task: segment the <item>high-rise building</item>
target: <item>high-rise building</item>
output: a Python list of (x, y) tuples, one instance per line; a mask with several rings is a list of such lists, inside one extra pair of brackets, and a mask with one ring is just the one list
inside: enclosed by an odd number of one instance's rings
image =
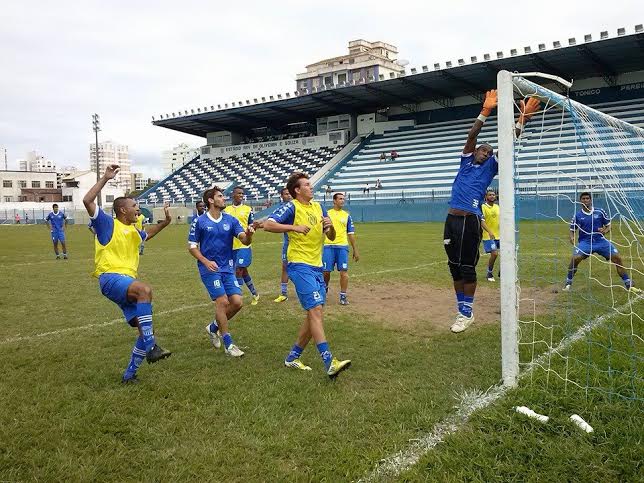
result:
[(184, 143), (181, 143), (173, 148), (162, 152), (162, 165), (163, 175), (166, 176), (177, 170), (200, 154), (200, 149), (192, 147)]
[(145, 189), (149, 184), (153, 183), (154, 180), (150, 178), (144, 177), (143, 173), (135, 172), (131, 174), (131, 183), (134, 191), (141, 191)]
[[(118, 187), (126, 194), (132, 191), (131, 170), (131, 161), (129, 158), (129, 150), (127, 145), (122, 145), (112, 141), (106, 141), (98, 144), (99, 173), (103, 174), (108, 165), (117, 164), (120, 166), (120, 172), (114, 179), (111, 184)], [(90, 169), (96, 173), (96, 145), (92, 143), (89, 146)]]
[(56, 164), (53, 160), (45, 158), (44, 156), (40, 154), (36, 151), (31, 151), (26, 154), (26, 159), (19, 160), (19, 171), (49, 172), (56, 171)]

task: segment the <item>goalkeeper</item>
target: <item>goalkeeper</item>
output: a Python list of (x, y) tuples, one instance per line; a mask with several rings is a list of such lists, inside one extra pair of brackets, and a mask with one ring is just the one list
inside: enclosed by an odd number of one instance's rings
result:
[[(486, 191), (491, 181), (498, 174), (498, 164), (491, 145), (484, 143), (476, 147), (478, 135), (487, 118), (497, 106), (497, 91), (491, 90), (486, 93), (482, 110), (469, 132), (460, 160), (460, 168), (453, 183), (448, 213), (444, 228), (444, 246), (448, 259), (448, 264), (453, 280), (459, 312), (454, 323), (451, 327), (451, 331), (457, 333), (466, 330), (474, 321), (473, 304), (477, 283), (476, 268), (479, 258), (479, 247), (482, 235), (481, 208)], [(520, 113), (516, 126), (516, 136), (520, 136), (525, 124), (539, 108), (540, 102), (535, 98), (530, 98), (525, 102), (520, 100)]]

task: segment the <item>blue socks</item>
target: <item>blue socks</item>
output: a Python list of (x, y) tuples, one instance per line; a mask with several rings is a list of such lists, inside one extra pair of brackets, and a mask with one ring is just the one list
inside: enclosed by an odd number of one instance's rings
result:
[(340, 292), (339, 297), (340, 295), (340, 300), (343, 301), (341, 300), (346, 300), (346, 292)]
[(154, 347), (155, 343), (152, 321), (152, 303), (136, 303), (136, 309), (137, 317), (141, 331), (146, 353)]
[(576, 268), (572, 269), (569, 269), (567, 275), (566, 281), (566, 285), (571, 285), (572, 283), (573, 278), (577, 270)]
[(243, 281), (246, 285), (253, 296), (257, 296), (257, 292), (255, 288), (251, 278), (250, 275), (247, 275), (243, 277)]
[(632, 281), (627, 273), (624, 273), (621, 277), (623, 281), (626, 288), (629, 289), (630, 289), (632, 285)]
[(210, 332), (214, 334), (219, 330), (219, 328), (216, 322), (217, 321), (212, 321), (209, 327)]
[(462, 313), (462, 307), (464, 300), (464, 293), (462, 292), (456, 292), (457, 306), (457, 310)]
[(288, 290), (288, 283), (281, 283), (281, 293), (283, 296), (287, 296)]
[(332, 354), (330, 350), (329, 351), (329, 346), (327, 342), (323, 342), (318, 344), (317, 343), (317, 348), (325, 365), (325, 369), (328, 370), (331, 364), (332, 360)]
[(229, 334), (231, 333), (224, 333), (226, 334), (222, 334), (222, 339), (224, 343), (224, 347), (225, 346), (227, 350), (232, 343), (233, 345), (233, 340), (231, 335)]
[(123, 376), (124, 380), (130, 379), (134, 377), (138, 369), (144, 360), (146, 355), (145, 346), (143, 338), (139, 336), (133, 348), (130, 362)]
[(471, 317), (472, 315), (473, 304), (474, 296), (469, 296), (463, 295), (463, 302), (461, 303), (461, 307), (460, 312), (461, 314), (467, 317)]
[(301, 355), (304, 349), (300, 347), (296, 344), (294, 344), (291, 350), (287, 356), (286, 358), (286, 362), (291, 362), (296, 359), (298, 359)]

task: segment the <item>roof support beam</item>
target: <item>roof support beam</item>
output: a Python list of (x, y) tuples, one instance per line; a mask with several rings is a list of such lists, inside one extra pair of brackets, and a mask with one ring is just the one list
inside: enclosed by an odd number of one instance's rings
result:
[(316, 102), (325, 106), (344, 113), (353, 113), (353, 107), (335, 102), (334, 101), (330, 101), (318, 95), (311, 95), (311, 99)]
[(212, 130), (221, 131), (227, 131), (234, 132), (247, 135), (250, 133), (249, 130), (236, 128), (227, 127), (220, 124), (208, 121), (200, 120), (193, 120), (194, 123), (201, 125), (208, 128)]
[(482, 102), (485, 89), (471, 82), (464, 79), (458, 77), (452, 73), (441, 69), (440, 73), (443, 77), (461, 86), (466, 93), (471, 96), (474, 97), (477, 101)]
[(602, 77), (609, 86), (613, 86), (617, 85), (617, 73), (604, 61), (594, 52), (586, 45), (580, 45), (576, 48), (580, 53), (594, 64), (598, 71), (602, 73)]
[(411, 80), (406, 77), (400, 77), (399, 79), (405, 84), (414, 87), (417, 91), (430, 96), (427, 100), (428, 101), (434, 102), (444, 107), (452, 107), (454, 104), (454, 98), (439, 90), (432, 88), (426, 86), (420, 83)]
[(292, 120), (306, 122), (311, 122), (312, 118), (309, 116), (304, 115), (285, 108), (275, 106), (267, 107), (268, 109), (281, 114), (291, 119)]

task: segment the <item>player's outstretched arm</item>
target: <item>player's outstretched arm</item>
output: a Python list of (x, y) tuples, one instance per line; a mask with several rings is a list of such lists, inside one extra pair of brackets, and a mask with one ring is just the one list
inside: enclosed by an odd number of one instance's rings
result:
[(516, 137), (519, 138), (525, 126), (525, 125), (531, 118), (540, 108), (540, 101), (535, 97), (531, 97), (526, 101), (521, 100), (519, 103), (520, 110), (520, 114), (517, 120), (516, 127)]
[(491, 90), (486, 92), (485, 98), (480, 115), (478, 116), (468, 134), (468, 137), (465, 145), (463, 149), (463, 153), (467, 154), (475, 151), (477, 139), (483, 125), (487, 118), (497, 106), (497, 90)]
[(269, 218), (269, 219), (265, 221), (263, 227), (264, 231), (274, 233), (282, 233), (293, 232), (297, 233), (306, 234), (310, 231), (310, 227), (303, 225), (297, 225), (283, 224), (279, 223), (274, 220)]
[(245, 231), (239, 234), (238, 238), (241, 242), (243, 244), (247, 246), (251, 244), (252, 242), (252, 237), (255, 232), (253, 225), (249, 225)]
[(171, 220), (171, 216), (169, 210), (169, 203), (165, 201), (164, 205), (164, 209), (165, 219), (160, 223), (156, 225), (152, 225), (146, 230), (145, 230), (147, 234), (146, 241), (151, 239), (163, 229), (170, 224)]
[(119, 165), (114, 164), (108, 166), (103, 176), (99, 180), (86, 194), (83, 199), (83, 203), (90, 217), (94, 216), (96, 212), (96, 207), (95, 200), (99, 193), (108, 181), (113, 178), (119, 173), (120, 169)]

